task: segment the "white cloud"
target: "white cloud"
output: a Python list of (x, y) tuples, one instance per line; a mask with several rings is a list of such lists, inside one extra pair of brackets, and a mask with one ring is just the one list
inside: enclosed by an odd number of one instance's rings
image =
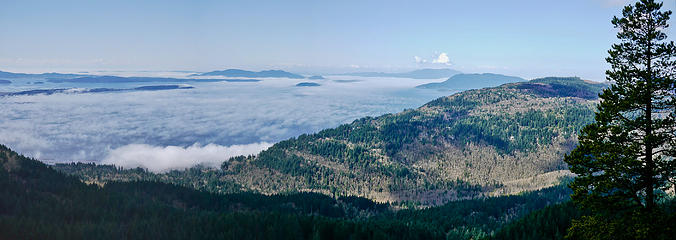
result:
[(415, 62), (418, 63), (426, 63), (427, 61), (427, 60), (422, 58), (418, 56), (414, 56)]
[(106, 164), (112, 164), (126, 168), (133, 168), (137, 167), (146, 168), (153, 172), (166, 172), (170, 170), (180, 170), (199, 165), (210, 167), (217, 167), (229, 158), (234, 156), (256, 154), (272, 145), (272, 144), (266, 142), (256, 143), (241, 145), (224, 146), (213, 144), (209, 144), (201, 147), (198, 143), (188, 147), (170, 146), (162, 147), (143, 144), (133, 144), (122, 146), (111, 151), (101, 163)]
[(449, 65), (450, 65), (450, 61), (448, 55), (445, 53), (441, 53), (431, 62), (436, 63), (444, 64)]

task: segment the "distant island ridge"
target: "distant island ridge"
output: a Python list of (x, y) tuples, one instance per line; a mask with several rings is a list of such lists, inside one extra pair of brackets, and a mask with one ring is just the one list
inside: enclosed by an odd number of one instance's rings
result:
[(90, 89), (78, 88), (67, 88), (45, 89), (38, 89), (22, 91), (14, 92), (0, 92), (0, 97), (9, 96), (41, 95), (64, 94), (71, 94), (94, 93), (119, 92), (146, 91), (160, 91), (164, 90), (187, 89), (192, 89), (195, 87), (188, 85), (151, 85), (147, 86), (143, 86), (132, 88), (94, 88)]
[[(186, 78), (160, 77), (126, 77), (106, 75), (72, 74), (54, 73), (56, 72), (35, 74), (29, 73), (19, 73), (0, 71), (0, 79), (34, 79), (45, 80), (56, 83), (65, 82), (85, 82), (89, 83), (116, 82), (147, 82), (151, 81), (156, 82), (174, 82), (197, 81), (209, 81), (209, 79), (191, 77), (212, 77), (257, 78), (279, 78), (306, 79), (301, 75), (280, 70), (266, 70), (257, 72), (238, 69), (228, 69), (221, 71), (215, 71), (190, 75)], [(323, 77), (318, 75), (309, 77), (311, 79), (323, 79)], [(234, 82), (253, 82), (253, 81), (242, 79)], [(223, 81), (222, 79), (217, 81)]]
[(209, 78), (173, 78), (151, 77), (129, 77), (107, 76), (89, 76), (85, 77), (72, 78), (60, 79), (52, 79), (46, 80), (53, 83), (62, 83), (66, 82), (73, 83), (131, 83), (154, 82), (168, 82), (172, 83), (195, 82), (257, 82), (262, 81), (257, 79), (231, 79)]
[[(128, 77), (105, 75), (72, 74), (51, 72), (52, 73), (17, 73), (0, 71), (0, 84), (10, 84), (14, 82), (7, 79), (30, 79), (55, 83), (120, 83), (143, 82), (171, 82), (175, 83), (186, 82), (259, 82), (261, 78), (283, 78), (296, 79), (325, 80), (326, 78), (320, 75), (302, 75), (281, 70), (273, 70), (251, 71), (239, 69), (228, 69), (220, 71), (215, 71), (193, 74), (187, 76), (182, 78), (170, 77)], [(523, 78), (490, 73), (474, 74), (467, 74), (451, 69), (446, 68), (444, 69), (420, 69), (412, 71), (396, 73), (374, 72), (362, 72), (339, 74), (332, 75), (343, 75), (367, 77), (385, 77), (400, 78), (423, 79), (431, 79), (448, 78), (444, 82), (424, 84), (416, 88), (445, 90), (474, 89), (500, 85), (506, 83), (525, 81)], [(339, 80), (335, 82), (356, 82), (361, 80)], [(225, 79), (221, 78), (207, 78), (210, 77), (226, 77)]]
[(321, 86), (320, 84), (313, 82), (302, 82), (295, 85), (298, 87), (310, 87)]
[(449, 90), (457, 90), (478, 89), (486, 87), (493, 87), (508, 83), (523, 82), (527, 80), (519, 77), (502, 75), (501, 74), (485, 73), (478, 74), (458, 74), (453, 76), (442, 82), (423, 84), (415, 87), (417, 88), (426, 89)]
[(301, 75), (288, 72), (281, 70), (267, 70), (255, 72), (256, 71), (250, 71), (238, 69), (228, 69), (220, 71), (213, 71), (209, 72), (190, 75), (191, 76), (211, 76), (234, 77), (259, 78), (283, 78), (300, 79), (304, 79), (305, 77)]
[(89, 75), (74, 74), (72, 74), (54, 73), (56, 72), (48, 73), (33, 74), (27, 73), (14, 73), (12, 72), (0, 71), (0, 78), (8, 78), (13, 79), (30, 78), (34, 79), (37, 78), (41, 79), (54, 78), (71, 78), (87, 76)]

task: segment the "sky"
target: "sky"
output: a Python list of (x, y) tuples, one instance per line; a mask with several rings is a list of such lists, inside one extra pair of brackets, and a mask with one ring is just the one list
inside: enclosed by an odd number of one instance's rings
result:
[[(231, 68), (259, 70), (273, 68), (305, 73), (333, 73), (363, 71), (384, 71), (393, 72), (421, 68), (451, 68), (464, 72), (493, 72), (529, 78), (548, 76), (578, 76), (592, 80), (604, 80), (606, 51), (615, 40), (615, 31), (610, 23), (612, 16), (620, 14), (621, 7), (629, 2), (621, 0), (572, 0), (560, 1), (538, 0), (490, 1), (306, 1), (127, 1), (64, 1), (0, 0), (0, 70), (23, 72), (71, 72), (107, 70), (160, 71), (180, 70), (203, 71)], [(666, 0), (664, 9), (675, 9), (676, 0)]]

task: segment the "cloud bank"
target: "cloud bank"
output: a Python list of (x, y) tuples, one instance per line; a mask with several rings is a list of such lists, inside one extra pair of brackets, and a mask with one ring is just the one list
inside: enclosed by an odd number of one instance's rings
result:
[[(164, 91), (118, 92), (71, 94), (66, 93), (13, 96), (0, 97), (0, 142), (25, 155), (47, 162), (96, 162), (119, 160), (124, 167), (143, 166), (156, 170), (187, 167), (189, 161), (182, 162), (186, 157), (172, 157), (185, 153), (199, 155), (198, 151), (206, 152), (205, 160), (193, 159), (195, 163), (214, 163), (222, 161), (237, 148), (223, 149), (216, 146), (245, 145), (276, 142), (305, 133), (310, 133), (347, 123), (364, 116), (374, 116), (416, 107), (450, 92), (420, 90), (412, 87), (436, 80), (350, 77), (351, 82), (334, 82), (346, 78), (329, 76), (326, 80), (321, 80), (321, 87), (303, 88), (294, 87), (300, 80), (286, 79), (268, 79), (254, 83), (202, 82), (191, 84), (195, 89)], [(91, 88), (107, 87), (114, 88), (131, 88), (141, 86), (129, 83), (109, 85), (89, 84), (80, 86), (72, 83), (47, 83), (41, 85), (19, 84), (0, 88), (0, 92), (12, 90), (29, 90), (37, 87), (44, 88), (82, 87)], [(137, 155), (122, 154), (122, 149), (131, 152), (136, 149), (163, 154), (173, 152), (165, 157), (180, 163), (163, 165), (162, 160), (149, 157), (158, 167), (132, 161)], [(213, 154), (212, 149), (220, 149), (218, 154)], [(222, 156), (215, 159), (211, 154)], [(252, 152), (257, 149), (251, 145)]]
[(433, 55), (429, 60), (425, 58), (418, 56), (413, 56), (415, 63), (425, 65), (432, 65), (436, 64), (451, 65), (450, 58), (449, 58), (447, 53), (443, 52), (438, 54)]
[(203, 146), (196, 144), (188, 147), (170, 146), (163, 147), (144, 144), (133, 144), (127, 145), (111, 150), (104, 160), (100, 163), (107, 164), (112, 164), (126, 168), (134, 168), (139, 167), (147, 169), (153, 172), (166, 172), (172, 170), (180, 170), (199, 165), (210, 167), (217, 167), (229, 158), (234, 156), (256, 154), (272, 145), (266, 142), (241, 145), (223, 146), (214, 144), (210, 144)]

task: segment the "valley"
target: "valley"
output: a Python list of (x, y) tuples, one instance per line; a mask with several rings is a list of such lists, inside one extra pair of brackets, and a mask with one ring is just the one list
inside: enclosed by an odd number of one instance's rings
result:
[(92, 164), (56, 164), (55, 169), (78, 176), (86, 182), (103, 184), (108, 181), (157, 180), (220, 193), (250, 191), (268, 194), (291, 192), (317, 192), (333, 196), (359, 196), (383, 203), (411, 203), (423, 206), (433, 206), (456, 200), (516, 193), (558, 185), (561, 178), (570, 177), (562, 157), (575, 146), (576, 133), (585, 125), (591, 122), (596, 101), (595, 95), (604, 88), (604, 84), (589, 82), (574, 78), (544, 78), (519, 83), (507, 84), (497, 87), (466, 91), (437, 99), (418, 108), (399, 113), (358, 119), (351, 123), (282, 141), (256, 155), (233, 157), (224, 162), (219, 169), (199, 168), (157, 174), (138, 169), (127, 170)]

